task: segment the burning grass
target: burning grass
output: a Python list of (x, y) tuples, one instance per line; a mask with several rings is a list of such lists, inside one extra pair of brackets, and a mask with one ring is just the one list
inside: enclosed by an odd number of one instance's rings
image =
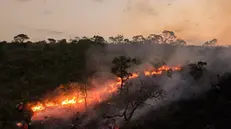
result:
[[(31, 108), (34, 113), (32, 120), (38, 120), (45, 119), (42, 117), (49, 116), (57, 116), (61, 117), (72, 115), (72, 113), (69, 113), (69, 115), (67, 115), (66, 111), (68, 111), (72, 110), (80, 112), (84, 112), (87, 105), (88, 108), (100, 103), (103, 101), (107, 100), (112, 94), (116, 94), (122, 82), (120, 78), (118, 78), (114, 80), (109, 80), (102, 85), (103, 86), (92, 88), (92, 89), (85, 92), (79, 89), (79, 86), (75, 86), (64, 93), (63, 92), (66, 87), (62, 85), (56, 89), (61, 93), (59, 95), (48, 99), (44, 99), (44, 100), (40, 102), (30, 103), (29, 104)], [(151, 76), (158, 75), (162, 74), (167, 71), (178, 71), (182, 69), (181, 67), (177, 66), (172, 67), (164, 65), (158, 68), (154, 68), (140, 72), (136, 72), (132, 73), (129, 79), (137, 78), (143, 75), (144, 76)]]

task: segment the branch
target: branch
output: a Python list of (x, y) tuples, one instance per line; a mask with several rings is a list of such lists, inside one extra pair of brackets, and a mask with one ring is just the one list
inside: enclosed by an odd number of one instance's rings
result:
[(104, 115), (103, 118), (108, 118), (109, 119), (117, 117), (123, 117), (124, 115), (124, 113), (122, 114), (118, 115), (120, 114), (114, 115), (110, 115), (112, 116), (106, 115)]
[[(126, 108), (125, 108), (123, 113), (121, 114), (114, 115), (108, 116), (110, 115), (104, 115), (103, 118), (108, 118), (108, 119), (117, 117), (126, 117), (126, 113), (128, 109), (129, 105), (129, 102), (126, 106)], [(126, 119), (127, 118), (125, 118), (125, 119)]]
[[(126, 121), (129, 121), (132, 117), (135, 111), (143, 102), (142, 100), (141, 102), (135, 105), (135, 106), (129, 114), (128, 118), (125, 111), (124, 117)], [(126, 109), (126, 111), (127, 111), (127, 110)]]

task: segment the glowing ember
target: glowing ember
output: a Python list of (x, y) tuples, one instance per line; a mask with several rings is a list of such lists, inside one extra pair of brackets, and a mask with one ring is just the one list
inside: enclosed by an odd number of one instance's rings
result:
[[(73, 94), (69, 94), (68, 97), (66, 97), (64, 96), (59, 99), (62, 101), (56, 102), (56, 103), (52, 101), (41, 103), (37, 103), (36, 105), (32, 106), (31, 107), (32, 111), (36, 113), (37, 113), (46, 109), (47, 108), (54, 108), (54, 107), (58, 108), (62, 108), (63, 106), (78, 105), (78, 107), (80, 107), (84, 106), (85, 96), (86, 95), (82, 95), (79, 93), (75, 93)], [(105, 96), (110, 95), (113, 93), (115, 93), (120, 86), (122, 81), (121, 80), (119, 77), (116, 81), (113, 81), (106, 86), (106, 87), (90, 91), (88, 91), (87, 102), (88, 100), (88, 105), (92, 105), (100, 102), (104, 100)], [(140, 76), (140, 74), (142, 74), (146, 76), (160, 75), (161, 74), (165, 71), (171, 70), (173, 71), (177, 71), (181, 70), (181, 67), (169, 67), (164, 65), (156, 69), (149, 71), (145, 71), (142, 73), (133, 73), (129, 78), (129, 79), (136, 78)]]
[(20, 122), (18, 122), (17, 121), (16, 126), (21, 127), (22, 125), (22, 123)]

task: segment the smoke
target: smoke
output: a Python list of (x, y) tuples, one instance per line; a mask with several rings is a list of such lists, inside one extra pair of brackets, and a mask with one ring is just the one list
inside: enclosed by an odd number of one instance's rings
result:
[[(141, 71), (146, 69), (154, 64), (157, 64), (164, 61), (168, 65), (173, 66), (175, 65), (186, 66), (190, 63), (196, 63), (199, 61), (204, 61), (208, 63), (206, 67), (207, 71), (203, 75), (200, 80), (194, 80), (192, 76), (190, 76), (187, 68), (182, 72), (173, 73), (171, 77), (163, 76), (158, 77), (154, 78), (145, 78), (141, 77), (140, 79), (145, 81), (147, 87), (155, 85), (160, 85), (159, 89), (163, 89), (165, 92), (164, 97), (159, 99), (147, 98), (145, 102), (146, 104), (138, 108), (135, 113), (133, 117), (134, 120), (143, 117), (148, 113), (160, 107), (169, 105), (174, 102), (179, 100), (190, 99), (198, 96), (206, 92), (211, 88), (211, 84), (217, 84), (216, 75), (218, 74), (222, 74), (226, 72), (231, 71), (231, 65), (229, 61), (228, 61), (231, 57), (231, 53), (230, 48), (222, 47), (211, 47), (189, 46), (177, 46), (154, 44), (135, 44), (131, 45), (125, 44), (111, 44), (104, 47), (104, 51), (98, 51), (97, 49), (93, 51), (89, 51), (88, 55), (95, 55), (93, 56), (88, 56), (89, 63), (96, 65), (93, 67), (102, 67), (98, 71), (105, 71), (102, 73), (109, 73), (112, 66), (112, 62), (113, 58), (121, 55), (135, 58), (143, 62), (138, 66), (132, 67), (131, 71)], [(135, 88), (130, 89), (134, 93), (139, 94), (136, 89), (140, 82), (136, 80), (132, 80), (133, 85)], [(94, 119), (100, 119), (103, 113), (99, 113)], [(123, 124), (123, 119), (117, 119), (119, 124)], [(115, 107), (120, 107), (120, 111), (124, 111), (124, 108), (119, 106), (114, 104)], [(100, 76), (109, 76), (109, 74), (100, 74)], [(95, 112), (103, 112), (100, 108)], [(111, 110), (115, 111), (113, 107)], [(119, 114), (122, 112), (118, 112)], [(106, 109), (109, 110), (109, 108)]]
[[(175, 72), (169, 77), (164, 75), (152, 78), (147, 78), (143, 76), (139, 78), (131, 80), (130, 94), (131, 98), (139, 100), (144, 94), (150, 92), (139, 93), (140, 85), (143, 85), (151, 91), (162, 89), (165, 91), (164, 98), (154, 99), (147, 96), (145, 99), (145, 105), (139, 107), (134, 114), (133, 119), (138, 119), (144, 116), (148, 113), (160, 107), (165, 106), (179, 100), (186, 99), (190, 99), (199, 95), (207, 91), (211, 86), (211, 84), (216, 83), (215, 78), (216, 74), (221, 74), (228, 71), (231, 71), (231, 66), (229, 61), (231, 54), (230, 48), (216, 47), (180, 46), (153, 44), (135, 44), (131, 45), (125, 44), (109, 44), (103, 48), (91, 48), (86, 54), (87, 59), (86, 69), (96, 72), (89, 80), (94, 88), (89, 91), (89, 95), (93, 91), (101, 90), (109, 84), (111, 79), (114, 80), (115, 76), (111, 74), (112, 61), (115, 57), (123, 55), (135, 58), (141, 61), (141, 65), (131, 68), (131, 71), (142, 71), (152, 66), (161, 62), (164, 62), (168, 65), (178, 65), (185, 66), (191, 63), (195, 63), (199, 61), (205, 61), (209, 64), (206, 67), (208, 71), (204, 73), (201, 79), (196, 81), (190, 76), (187, 68), (182, 72)], [(98, 126), (106, 120), (102, 117), (106, 111), (113, 111), (117, 110), (119, 115), (124, 109), (123, 101), (126, 97), (121, 96), (117, 97), (112, 95), (105, 94), (103, 98), (106, 100), (89, 108), (89, 111), (83, 112), (86, 116), (81, 118), (82, 125), (90, 125), (93, 123)], [(52, 116), (56, 118), (60, 118), (70, 124), (70, 118), (72, 118), (74, 113), (78, 111), (77, 108), (67, 108), (62, 110), (56, 109), (58, 110), (51, 109), (37, 116), (37, 120), (44, 119), (44, 116)], [(121, 118), (116, 122), (122, 125), (124, 120)], [(144, 81), (144, 85), (140, 83), (140, 80)], [(107, 104), (113, 102), (115, 104)]]
[[(231, 58), (231, 53), (230, 48), (216, 47), (180, 46), (153, 44), (135, 44), (131, 45), (125, 44), (110, 44), (102, 48), (91, 48), (86, 54), (87, 59), (86, 69), (97, 72), (92, 77), (88, 79), (95, 88), (88, 92), (91, 94), (91, 91), (96, 91), (106, 87), (111, 82), (107, 80), (115, 79), (115, 76), (111, 74), (112, 61), (115, 57), (123, 55), (135, 58), (141, 61), (140, 66), (132, 67), (131, 71), (142, 71), (155, 64), (162, 62), (164, 62), (168, 65), (178, 65), (185, 66), (191, 63), (195, 63), (199, 61), (205, 61), (209, 64), (206, 67), (208, 71), (204, 73), (201, 79), (196, 81), (189, 75), (187, 69), (182, 72), (173, 73), (171, 77), (163, 76), (152, 78), (146, 78), (142, 75), (140, 78), (131, 80), (132, 86), (130, 89), (131, 95), (135, 100), (145, 94), (139, 92), (139, 85), (145, 85), (151, 92), (157, 89), (163, 89), (165, 92), (164, 97), (157, 100), (150, 97), (145, 97), (145, 102), (146, 104), (138, 108), (133, 117), (133, 119), (138, 119), (157, 108), (170, 104), (173, 102), (184, 99), (189, 99), (197, 96), (207, 91), (210, 87), (214, 80), (214, 76), (219, 73), (223, 73), (231, 70), (229, 59)], [(105, 120), (102, 116), (107, 111), (114, 111), (118, 108), (120, 114), (124, 109), (124, 105), (120, 101), (125, 99), (127, 97), (119, 96), (116, 100), (116, 96), (112, 96), (107, 94), (103, 97), (106, 101), (89, 108), (89, 111), (84, 113), (86, 116), (81, 118), (82, 125), (91, 125), (95, 120), (98, 125)], [(77, 108), (68, 108), (64, 109), (51, 109), (36, 116), (36, 120), (44, 120), (44, 116), (51, 116), (55, 118), (60, 118), (67, 123), (71, 123), (70, 120), (73, 117), (74, 113), (78, 111)], [(121, 118), (116, 123), (123, 125), (123, 119)], [(103, 107), (114, 100), (115, 104), (109, 104), (110, 106)], [(139, 80), (142, 80), (146, 83), (140, 84)], [(154, 87), (158, 85), (158, 88)]]

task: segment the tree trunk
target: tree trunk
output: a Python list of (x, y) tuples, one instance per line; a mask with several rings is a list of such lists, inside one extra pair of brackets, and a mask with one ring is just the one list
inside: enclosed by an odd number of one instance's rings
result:
[(85, 105), (85, 110), (87, 110), (87, 96), (88, 98), (87, 89), (87, 85), (85, 83), (84, 90), (84, 95), (85, 93), (84, 97)]

